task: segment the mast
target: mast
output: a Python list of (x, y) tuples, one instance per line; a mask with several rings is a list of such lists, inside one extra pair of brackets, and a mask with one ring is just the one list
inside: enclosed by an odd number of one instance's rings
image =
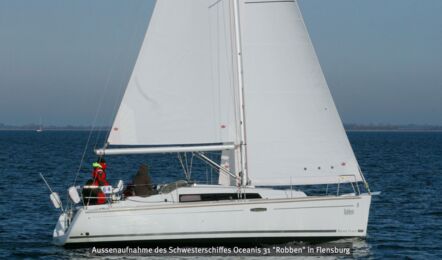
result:
[(237, 65), (238, 83), (238, 87), (240, 119), (239, 125), (240, 127), (240, 156), (242, 177), (242, 185), (247, 186), (248, 175), (247, 166), (247, 151), (246, 132), (245, 109), (244, 90), (243, 67), (242, 55), (241, 36), (240, 28), (239, 5), (239, 0), (232, 0), (233, 4), (234, 30), (234, 36), (236, 56)]

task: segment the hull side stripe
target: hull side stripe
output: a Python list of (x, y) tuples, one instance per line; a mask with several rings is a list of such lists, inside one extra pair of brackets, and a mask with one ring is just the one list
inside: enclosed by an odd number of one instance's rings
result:
[(247, 234), (256, 233), (336, 233), (336, 230), (275, 230), (271, 231), (225, 231), (203, 232), (187, 232), (169, 233), (165, 233), (143, 234), (128, 234), (106, 235), (84, 236), (72, 236), (68, 239), (90, 238), (114, 237), (131, 236), (129, 237), (140, 236), (150, 236), (181, 235), (189, 235), (212, 234), (234, 234), (249, 233)]
[(350, 207), (354, 207), (354, 205), (342, 205), (340, 206), (318, 206), (312, 207), (314, 206), (310, 207), (294, 207), (278, 208), (274, 208), (274, 210), (280, 210), (297, 209), (305, 209), (322, 208), (335, 208)]
[(124, 211), (154, 210), (163, 209), (174, 209), (191, 208), (210, 207), (231, 206), (235, 206), (239, 205), (244, 206), (259, 204), (278, 203), (304, 203), (314, 201), (326, 201), (339, 200), (356, 199), (360, 201), (361, 197), (344, 197), (324, 198), (320, 198), (315, 197), (306, 199), (302, 198), (286, 200), (288, 199), (260, 199), (256, 201), (250, 201), (246, 203), (240, 203), (239, 200), (234, 203), (217, 203), (205, 204), (195, 203), (195, 205), (191, 205), (191, 203), (184, 205), (181, 203), (175, 203), (172, 207), (171, 205), (163, 206), (147, 206), (138, 208), (134, 207), (124, 208), (114, 208), (110, 207), (105, 209), (104, 208), (96, 209), (86, 209), (85, 213), (88, 214), (102, 213), (106, 213)]

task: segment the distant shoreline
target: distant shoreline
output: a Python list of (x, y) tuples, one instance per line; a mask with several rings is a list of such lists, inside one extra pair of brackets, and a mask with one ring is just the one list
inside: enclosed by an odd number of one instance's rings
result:
[(348, 132), (442, 132), (442, 129), (345, 129), (347, 133)]
[[(345, 128), (346, 132), (442, 132), (442, 126), (418, 125), (363, 125), (345, 124)], [(66, 127), (51, 126), (43, 127), (43, 132), (48, 131), (91, 131), (92, 127), (76, 126), (64, 126)], [(0, 124), (0, 131), (32, 131), (36, 132), (39, 127), (34, 125), (16, 126), (12, 126)], [(98, 126), (100, 127), (94, 127), (93, 131), (109, 131), (110, 127)]]
[[(51, 131), (89, 131), (92, 129), (82, 128), (43, 128), (42, 132)], [(31, 129), (13, 128), (0, 128), (0, 131), (26, 131), (37, 132), (37, 129)], [(110, 129), (93, 129), (93, 131), (107, 131)]]
[(346, 131), (351, 132), (365, 131), (376, 132), (382, 131), (383, 132), (442, 132), (442, 126), (436, 125), (417, 125), (413, 124), (405, 125), (366, 125), (348, 124), (344, 124)]
[[(51, 131), (89, 131), (92, 129), (80, 129), (76, 128), (68, 129), (46, 129), (44, 128), (42, 132)], [(11, 129), (3, 128), (5, 129), (0, 129), (0, 131), (18, 131), (37, 132), (36, 129), (21, 129), (19, 128), (15, 129)], [(95, 129), (92, 131), (109, 131), (106, 129)]]

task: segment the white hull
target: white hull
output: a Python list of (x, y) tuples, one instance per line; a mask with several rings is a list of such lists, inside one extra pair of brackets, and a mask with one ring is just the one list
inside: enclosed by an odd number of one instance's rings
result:
[(165, 202), (140, 206), (94, 206), (86, 208), (80, 208), (73, 217), (72, 222), (66, 232), (54, 230), (54, 243), (61, 245), (72, 245), (81, 243), (118, 242), (153, 242), (176, 240), (183, 242), (187, 240), (207, 240), (218, 239), (223, 240), (227, 239), (262, 238), (316, 238), (339, 237), (366, 237), (367, 226), (371, 196), (367, 194), (356, 196), (340, 196), (306, 197), (287, 199), (262, 199), (181, 203), (171, 203)]

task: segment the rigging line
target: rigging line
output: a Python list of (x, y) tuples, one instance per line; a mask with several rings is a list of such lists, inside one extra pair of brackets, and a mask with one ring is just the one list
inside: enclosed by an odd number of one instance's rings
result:
[[(101, 109), (101, 107), (104, 101), (104, 97), (101, 95), (100, 95), (98, 107), (97, 108), (95, 117), (93, 123), (91, 127), (91, 131), (93, 131), (95, 129), (97, 122), (97, 118)], [(107, 84), (103, 86), (104, 92), (100, 92), (102, 93), (106, 93), (107, 86), (105, 86), (109, 83), (105, 83)], [(89, 55), (89, 57), (92, 61), (92, 55)], [(92, 70), (90, 70), (90, 73), (92, 73)], [(91, 11), (91, 15), (93, 15), (92, 13)], [(108, 75), (107, 77), (109, 77)], [(95, 144), (94, 146), (96, 146)]]
[[(210, 180), (212, 177), (212, 170), (215, 169), (217, 170), (215, 165), (213, 165), (209, 162), (204, 159), (197, 154), (196, 155), (197, 157), (207, 164), (210, 168), (211, 173), (210, 174)], [(207, 171), (206, 169), (206, 174), (207, 182), (209, 185), (208, 174), (207, 176)]]
[[(109, 118), (109, 128), (107, 132), (106, 138), (104, 140), (103, 146), (105, 146), (112, 130), (114, 120), (115, 120), (119, 105), (124, 97), (124, 96), (126, 89), (125, 87), (121, 87), (119, 95), (115, 95), (113, 102), (112, 102), (114, 105), (111, 111), (111, 115), (115, 115)], [(135, 27), (130, 37), (129, 38), (129, 42), (134, 42), (134, 38), (135, 39), (137, 34), (139, 34), (140, 28), (145, 28), (141, 26), (141, 23), (135, 23), (134, 27)], [(119, 84), (120, 86), (124, 84), (124, 83), (126, 79), (126, 86), (128, 82), (127, 78), (131, 78), (133, 71), (135, 68), (135, 64), (130, 72), (129, 77), (121, 77)], [(142, 7), (143, 3), (141, 1), (137, 9), (140, 13), (144, 11)], [(140, 49), (136, 57), (137, 59), (142, 46), (140, 46)], [(149, 20), (147, 25), (146, 25), (148, 28), (149, 24), (150, 24), (150, 20)], [(144, 31), (147, 32), (147, 27)], [(143, 36), (143, 40), (142, 45), (144, 41), (144, 37)], [(142, 17), (144, 16), (139, 15)], [(157, 4), (156, 2), (155, 5)], [(153, 12), (152, 15), (153, 17)]]
[[(82, 167), (87, 150), (88, 147), (92, 136), (92, 134), (96, 126), (97, 120), (103, 103), (105, 95), (100, 95), (99, 102), (97, 109), (94, 116), (93, 122), (91, 126), (91, 128), (89, 132), (88, 138), (84, 147), (83, 152), (79, 166), (73, 183), (75, 185)], [(106, 91), (108, 88), (110, 80), (111, 71), (113, 66), (112, 65), (109, 71), (105, 85), (103, 87), (104, 89), (102, 93), (106, 93)], [(97, 139), (98, 141), (98, 136)]]
[(79, 166), (73, 182), (74, 187), (75, 185), (77, 180), (81, 169), (83, 164), (86, 153), (91, 137), (93, 128), (92, 128), (89, 133), (88, 138), (84, 147), (83, 152)]
[[(189, 178), (190, 181), (191, 175), (191, 166), (192, 162), (190, 158), (189, 160), (187, 154), (188, 154), (186, 151), (185, 155), (186, 167)], [(192, 155), (194, 154), (192, 153), (191, 153)], [(190, 159), (190, 163), (189, 161)]]
[(222, 0), (217, 0), (217, 1), (210, 5), (209, 5), (208, 9), (209, 7), (209, 9), (219, 4)]
[[(97, 109), (96, 109), (92, 125), (84, 148), (79, 167), (75, 176), (73, 184), (75, 185), (82, 167), (86, 153), (88, 147), (92, 136), (92, 134), (96, 126), (97, 120), (101, 110), (102, 104), (103, 104), (105, 95), (100, 95), (99, 102)], [(106, 82), (103, 87), (103, 89), (101, 93), (107, 93), (110, 83), (111, 73), (116, 62), (113, 62), (109, 70), (107, 75)], [(101, 135), (100, 131), (97, 135), (96, 141), (95, 142), (94, 146), (95, 148)], [(121, 53), (121, 50), (120, 53), (118, 53), (114, 56), (113, 61), (117, 60)]]
[(50, 191), (52, 194), (53, 192), (53, 191), (47, 181), (44, 177), (40, 171), (39, 173), (40, 177), (41, 177), (46, 185)]
[(192, 172), (193, 160), (195, 155), (194, 154), (193, 152), (192, 155), (190, 162), (189, 177), (191, 177)]
[[(217, 98), (218, 106), (217, 110), (218, 114), (218, 122), (222, 122), (222, 104), (221, 97), (222, 99), (221, 88), (221, 76), (222, 78), (221, 71), (221, 67), (222, 65), (220, 61), (221, 60), (221, 56), (220, 31), (220, 17), (219, 10), (217, 10), (216, 13), (216, 24), (217, 28), (215, 32), (216, 32), (216, 55), (217, 67), (216, 65), (217, 72), (216, 70), (217, 76), (217, 82), (216, 82), (218, 94)], [(218, 128), (218, 131), (222, 137), (222, 128)]]
[[(113, 71), (117, 60), (120, 55), (121, 51), (120, 52), (115, 55), (114, 54), (113, 60), (107, 74), (107, 76), (103, 91), (104, 92), (100, 92), (105, 94), (100, 95), (99, 103), (97, 111), (95, 117), (93, 125), (94, 129), (95, 127), (97, 122), (98, 116), (100, 113), (102, 105), (104, 101), (104, 96), (105, 98), (108, 88), (109, 90), (110, 80), (112, 75), (112, 71)], [(100, 135), (101, 137), (101, 132), (99, 131), (96, 138), (94, 145), (94, 148), (96, 148)]]
[(187, 171), (186, 153), (182, 153), (181, 155), (180, 153), (181, 165), (183, 168), (185, 175), (186, 173), (186, 177), (187, 181), (189, 179), (189, 175)]
[[(120, 59), (120, 57), (123, 51), (122, 44), (120, 40), (120, 44), (119, 48), (116, 48), (119, 50), (114, 57), (114, 61), (109, 72), (113, 71), (115, 66)], [(115, 95), (113, 104), (114, 104), (112, 111), (113, 113), (116, 109), (117, 99), (118, 95)], [(96, 148), (98, 144), (99, 139), (101, 136), (101, 132), (99, 132), (95, 141), (95, 143), (94, 147)], [(121, 86), (123, 83), (123, 78), (122, 76), (118, 85)], [(133, 32), (131, 37), (129, 37), (130, 42), (132, 42), (134, 35), (134, 33)], [(105, 140), (104, 138), (104, 143), (106, 143), (109, 136), (106, 136)], [(109, 82), (110, 78), (109, 76), (108, 81), (106, 84), (110, 83)], [(112, 120), (112, 117), (108, 117), (111, 118), (107, 120)], [(112, 123), (108, 125), (110, 125), (113, 123), (111, 122), (109, 123)]]
[(188, 174), (188, 165), (187, 154), (186, 151), (183, 155), (186, 169), (186, 173)]
[[(216, 43), (217, 42), (212, 32), (213, 23), (213, 19), (211, 13), (211, 6), (209, 6), (209, 16), (208, 14), (207, 19), (209, 30), (208, 37), (207, 35), (209, 46), (209, 53), (210, 53), (209, 57), (210, 63), (209, 61), (210, 71), (210, 87), (211, 87), (210, 91), (212, 100), (215, 100), (216, 96), (215, 91), (216, 85), (217, 85), (215, 81), (215, 68), (216, 70), (215, 59), (213, 53), (215, 48), (214, 46), (214, 42)], [(211, 107), (213, 117), (219, 119), (219, 117), (217, 117), (215, 102), (214, 101)]]
[(197, 152), (196, 155), (198, 157), (210, 165), (214, 168), (221, 171), (222, 172), (231, 176), (232, 178), (237, 179), (238, 177), (225, 168), (223, 166), (219, 165), (212, 160), (206, 156), (201, 152)]
[(189, 176), (189, 178), (191, 178), (191, 174), (193, 162), (194, 153), (192, 151), (190, 154), (191, 156), (188, 162), (187, 152), (186, 155), (186, 159), (187, 169)]
[(74, 178), (73, 185), (75, 185), (82, 167), (88, 146), (91, 139), (92, 133), (94, 129), (99, 112), (101, 105), (103, 101), (103, 97), (100, 97), (100, 99), (98, 107), (95, 113), (95, 114), (91, 128), (89, 132), (87, 140), (85, 145), (83, 151), (79, 166)]
[(187, 153), (184, 153), (184, 160), (186, 168), (186, 171), (189, 179), (190, 181), (189, 168), (187, 156)]
[(189, 180), (189, 177), (187, 173), (186, 168), (181, 157), (181, 153), (177, 153), (177, 156), (181, 165), (181, 166), (183, 169), (184, 174), (187, 180)]

